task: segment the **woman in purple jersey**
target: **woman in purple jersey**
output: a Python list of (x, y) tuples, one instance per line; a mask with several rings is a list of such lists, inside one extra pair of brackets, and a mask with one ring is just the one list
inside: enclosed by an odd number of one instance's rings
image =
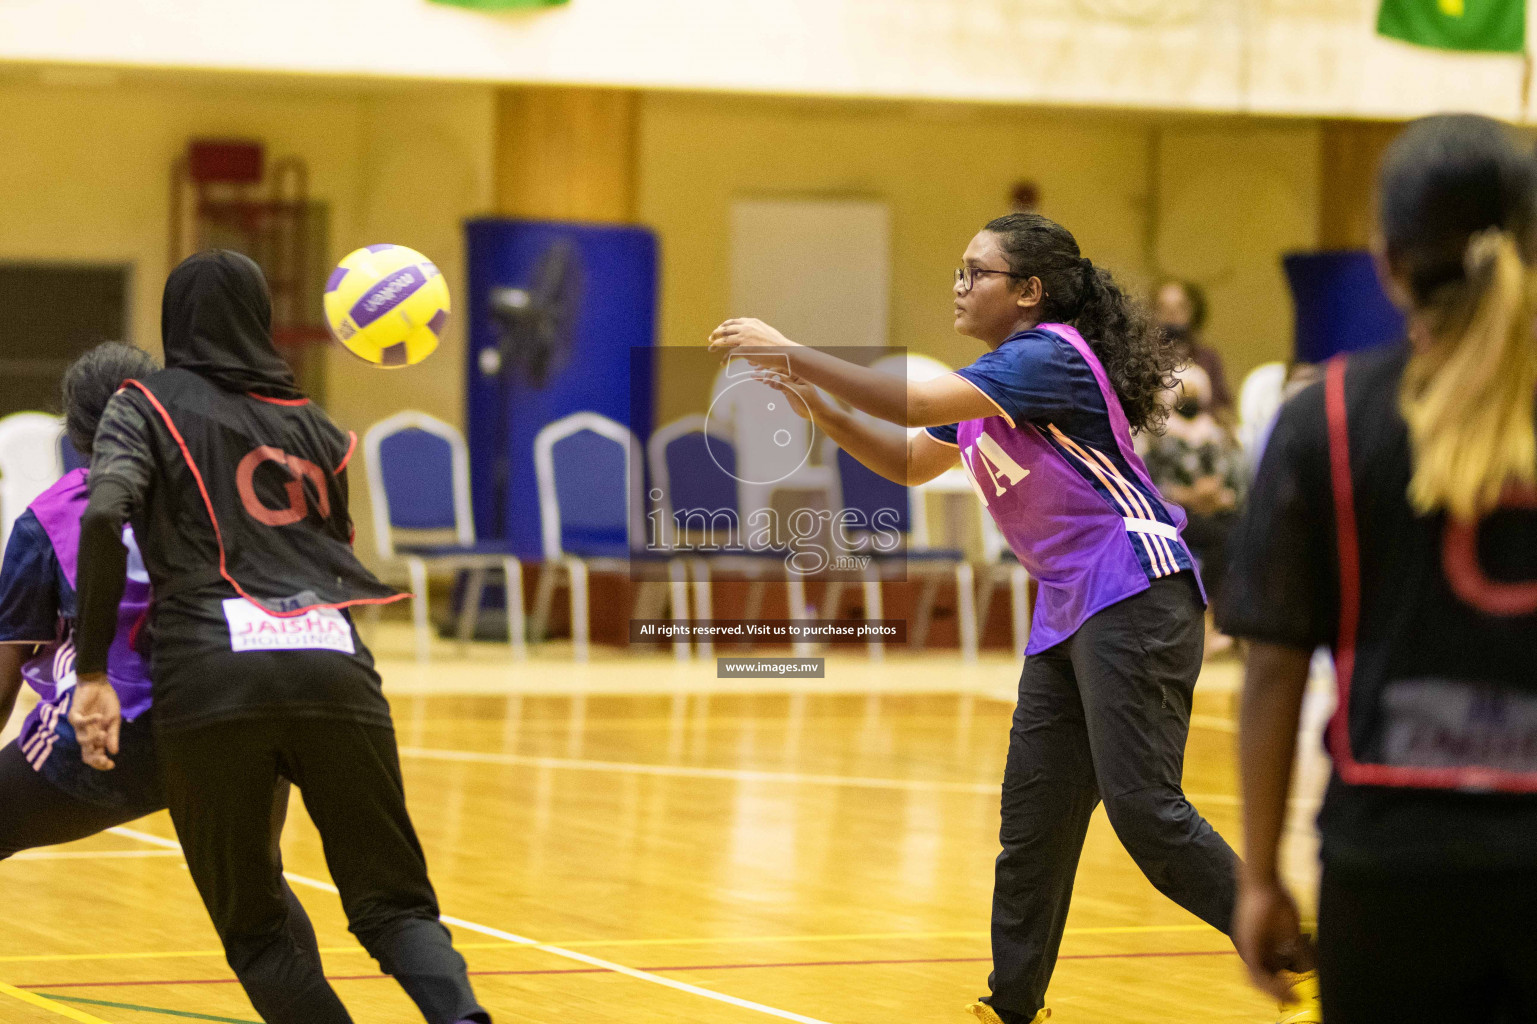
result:
[[(82, 762), (79, 744), (67, 717), (74, 693), (75, 552), (80, 520), (86, 506), (86, 471), (80, 468), (65, 475), (40, 495), (17, 520), (0, 566), (0, 728), (9, 718), (23, 682), (41, 698), (23, 722), (19, 737), (0, 752), (0, 860), (25, 849), (77, 840), (164, 808), (150, 729), (150, 688), (147, 659), (131, 637), (149, 602), (149, 583), (139, 562), (118, 609), (124, 628), (121, 642), (110, 652), (108, 674), (125, 710), (118, 767), (112, 774), (95, 771)], [(68, 437), (77, 450), (89, 458), (95, 429), (108, 400), (126, 379), (154, 372), (159, 367), (148, 353), (125, 344), (107, 343), (90, 350), (71, 365), (62, 380)]]
[[(955, 275), (955, 328), (990, 350), (969, 367), (933, 381), (909, 382), (798, 345), (759, 320), (729, 319), (711, 335), (712, 351), (741, 354), (764, 368), (759, 377), (792, 398), (791, 405), (872, 470), (902, 485), (920, 484), (961, 463), (1018, 559), (1040, 583), (1003, 781), (1001, 842), (993, 898), (991, 994), (968, 1009), (986, 1024), (1032, 1024), (1050, 1016), (1043, 1003), (1067, 917), (1073, 878), (1091, 814), (1101, 800), (1120, 840), (1159, 891), (1226, 934), (1231, 928), (1238, 860), (1228, 845), (1186, 800), (1180, 783), (1193, 693), (1203, 651), (1205, 595), (1181, 533), (1186, 516), (1157, 492), (1130, 443), (1133, 429), (1157, 429), (1166, 413), (1156, 395), (1170, 384), (1178, 356), (1142, 306), (1084, 257), (1069, 231), (1039, 214), (1015, 214), (994, 220), (973, 238)], [(1310, 976), (1300, 975), (1284, 1021), (1317, 1021)], [(899, 427), (927, 427), (911, 437), (846, 411), (821, 392)]]

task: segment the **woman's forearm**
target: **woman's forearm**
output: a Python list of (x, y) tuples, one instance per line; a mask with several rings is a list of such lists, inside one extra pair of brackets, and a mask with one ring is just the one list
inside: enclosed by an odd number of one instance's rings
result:
[(828, 353), (804, 346), (795, 347), (782, 350), (789, 356), (791, 372), (870, 415), (894, 424), (908, 427), (908, 382), (903, 378), (858, 365)]
[(841, 448), (874, 472), (898, 484), (907, 485), (909, 478), (907, 433), (903, 428), (870, 422), (825, 401), (816, 412), (816, 425)]
[(1250, 645), (1240, 712), (1239, 752), (1245, 844), (1244, 869), (1250, 878), (1263, 881), (1278, 878), (1279, 847), (1284, 831), (1300, 714), (1311, 658), (1306, 650), (1259, 642)]

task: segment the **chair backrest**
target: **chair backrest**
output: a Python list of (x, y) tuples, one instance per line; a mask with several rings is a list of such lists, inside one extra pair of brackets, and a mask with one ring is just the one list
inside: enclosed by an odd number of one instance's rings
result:
[(37, 412), (19, 412), (0, 419), (0, 553), (7, 542), (12, 525), (32, 501), (59, 479), (63, 472), (59, 443), (64, 421), (57, 417)]
[(832, 493), (835, 514), (842, 510), (853, 510), (860, 513), (865, 523), (872, 527), (877, 523), (876, 514), (890, 509), (880, 522), (906, 535), (912, 535), (911, 490), (904, 485), (893, 482), (869, 469), (841, 449), (830, 439), (825, 439), (823, 451), (824, 462), (835, 469)]
[(459, 544), (469, 545), (475, 542), (467, 446), (461, 433), (449, 424), (423, 412), (406, 409), (374, 424), (364, 434), (365, 459), (378, 554), (384, 559), (395, 556), (395, 530), (451, 531)]
[(545, 559), (557, 559), (573, 548), (588, 546), (634, 550), (644, 544), (642, 485), (643, 467), (639, 444), (630, 428), (596, 412), (576, 412), (545, 425), (535, 437), (534, 451), (541, 515), (541, 531)]
[(1239, 418), (1238, 439), (1245, 452), (1252, 456), (1257, 441), (1280, 406), (1287, 375), (1286, 364), (1278, 361), (1261, 364), (1247, 374), (1240, 387), (1238, 405)]
[(733, 534), (740, 529), (735, 445), (720, 432), (709, 430), (706, 417), (696, 414), (685, 416), (655, 430), (648, 441), (647, 455), (659, 536), (654, 540), (665, 548), (676, 545), (679, 528), (689, 533), (696, 530), (718, 540), (718, 530)]

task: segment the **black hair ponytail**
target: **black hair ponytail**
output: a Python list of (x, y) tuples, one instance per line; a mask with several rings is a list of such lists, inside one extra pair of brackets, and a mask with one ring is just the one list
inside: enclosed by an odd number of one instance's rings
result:
[(1043, 287), (1042, 322), (1063, 322), (1076, 327), (1103, 365), (1132, 429), (1160, 432), (1169, 412), (1156, 396), (1172, 385), (1180, 358), (1173, 344), (1156, 325), (1146, 305), (1122, 289), (1110, 273), (1082, 257), (1076, 239), (1064, 227), (1039, 214), (1017, 213), (993, 220), (984, 228), (998, 236), (1015, 278), (1039, 277)]

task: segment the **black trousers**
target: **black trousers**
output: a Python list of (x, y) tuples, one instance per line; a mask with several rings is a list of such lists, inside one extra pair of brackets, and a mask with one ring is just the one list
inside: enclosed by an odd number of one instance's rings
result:
[(1331, 1024), (1532, 1024), (1537, 1016), (1537, 867), (1506, 872), (1397, 874), (1325, 864), (1320, 891), (1318, 947), (1321, 994), (1325, 1019)]
[[(135, 804), (113, 807), (86, 801), (60, 789), (32, 767), (26, 760), (17, 743), (13, 741), (0, 750), (0, 861), (26, 849), (75, 841), (132, 821), (160, 808)], [(78, 748), (53, 751), (52, 757), (79, 757)]]
[(256, 1010), (268, 1024), (350, 1024), (351, 1018), (325, 979), (315, 937), (302, 911), (286, 896), (277, 839), (281, 829), (288, 780), (298, 787), (321, 835), (327, 862), (354, 934), (387, 974), (394, 976), (431, 1024), (491, 1020), (474, 999), (463, 963), (442, 923), (420, 845), (408, 816), (393, 731), (386, 727), (329, 718), (284, 717), (234, 720), (156, 735), (168, 805), (192, 876), (225, 947), (227, 958)]
[(1025, 660), (1012, 727), (1002, 793), (1001, 853), (996, 862), (992, 917), (993, 970), (988, 1001), (1007, 1022), (1028, 1021), (1042, 1008), (1068, 914), (1074, 877), (1091, 814), (1101, 799), (1117, 836), (1152, 883), (1172, 900), (1223, 932), (1229, 932), (1235, 901), (1238, 858), (1186, 799), (1180, 787), (1193, 690), (1201, 662), (1204, 639), (1203, 610), (1192, 574), (1181, 573), (1154, 581), (1149, 590), (1095, 613), (1069, 640)]

